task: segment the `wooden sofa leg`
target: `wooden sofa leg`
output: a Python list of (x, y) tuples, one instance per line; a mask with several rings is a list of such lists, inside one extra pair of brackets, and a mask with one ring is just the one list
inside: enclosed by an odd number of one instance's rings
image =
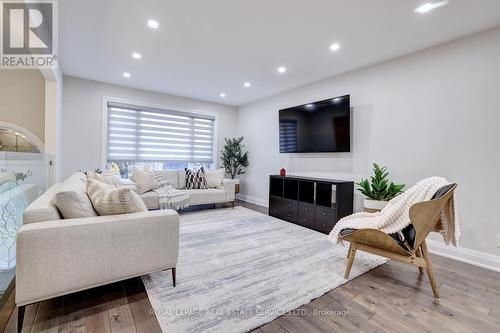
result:
[[(421, 247), (417, 248), (416, 255), (418, 257), (422, 258), (422, 253), (420, 248)], [(419, 273), (422, 274), (423, 272), (423, 268), (419, 266), (418, 265)]]
[(357, 243), (355, 242), (351, 242), (348, 260), (345, 273), (345, 279), (348, 279), (350, 272), (355, 256), (355, 255), (357, 248)]
[(18, 319), (17, 328), (17, 332), (20, 333), (22, 332), (24, 318), (25, 312), (25, 306), (19, 306), (18, 309)]
[(434, 297), (436, 300), (440, 300), (440, 297), (438, 289), (436, 280), (434, 274), (427, 246), (425, 240), (421, 245), (422, 254), (424, 259), (426, 263), (426, 268), (429, 280), (433, 291)]
[(173, 287), (176, 287), (176, 269), (175, 267), (171, 269), (172, 273)]

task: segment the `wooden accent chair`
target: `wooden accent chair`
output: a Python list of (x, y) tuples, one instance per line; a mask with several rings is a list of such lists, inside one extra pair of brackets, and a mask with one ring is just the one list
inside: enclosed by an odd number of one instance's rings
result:
[(411, 206), (409, 213), (412, 224), (412, 238), (413, 244), (405, 245), (389, 235), (377, 229), (348, 229), (341, 232), (341, 238), (346, 241), (350, 242), (348, 256), (348, 260), (345, 273), (345, 278), (348, 278), (355, 256), (357, 250), (360, 250), (410, 264), (418, 267), (421, 274), (425, 268), (436, 300), (440, 300), (436, 280), (433, 272), (428, 250), (425, 240), (431, 231), (438, 231), (440, 224), (440, 212), (444, 209), (451, 209), (449, 204), (457, 184), (453, 184), (445, 187), (438, 191), (433, 199), (428, 201), (417, 203)]

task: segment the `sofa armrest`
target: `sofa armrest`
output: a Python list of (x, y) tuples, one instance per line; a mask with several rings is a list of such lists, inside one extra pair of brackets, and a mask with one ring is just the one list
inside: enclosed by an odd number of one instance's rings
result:
[(235, 191), (236, 183), (237, 181), (233, 179), (225, 179), (227, 178), (223, 179), (223, 185), (224, 189), (226, 192), (226, 197), (228, 201), (234, 201), (235, 199)]
[(140, 275), (175, 267), (177, 262), (179, 243), (179, 215), (173, 210), (161, 210), (159, 211), (50, 221), (34, 223), (22, 226), (17, 235), (16, 296), (16, 304), (23, 305)]

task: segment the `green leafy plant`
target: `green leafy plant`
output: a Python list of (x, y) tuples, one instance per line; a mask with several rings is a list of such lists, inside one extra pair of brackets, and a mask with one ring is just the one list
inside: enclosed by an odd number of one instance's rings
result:
[(225, 144), (224, 148), (221, 152), (221, 156), (222, 166), (225, 170), (228, 175), (233, 179), (238, 175), (244, 174), (249, 164), (248, 157), (248, 152), (244, 151), (244, 145), (243, 143), (244, 137), (240, 137), (238, 138), (225, 138)]
[(359, 186), (358, 190), (369, 199), (373, 200), (382, 201), (388, 201), (395, 197), (399, 194), (403, 192), (404, 184), (395, 184), (392, 182), (389, 183), (388, 177), (389, 173), (386, 167), (380, 167), (374, 162), (373, 167), (374, 176), (371, 176), (371, 182), (368, 181), (368, 179), (361, 179), (360, 183), (355, 183)]

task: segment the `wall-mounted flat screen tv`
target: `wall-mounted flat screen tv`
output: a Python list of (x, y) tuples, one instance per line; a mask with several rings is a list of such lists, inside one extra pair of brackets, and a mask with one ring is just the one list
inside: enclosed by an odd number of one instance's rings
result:
[(350, 152), (350, 95), (346, 95), (316, 102), (297, 106), (285, 109), (279, 111), (279, 123), (280, 153), (302, 153), (325, 152)]

